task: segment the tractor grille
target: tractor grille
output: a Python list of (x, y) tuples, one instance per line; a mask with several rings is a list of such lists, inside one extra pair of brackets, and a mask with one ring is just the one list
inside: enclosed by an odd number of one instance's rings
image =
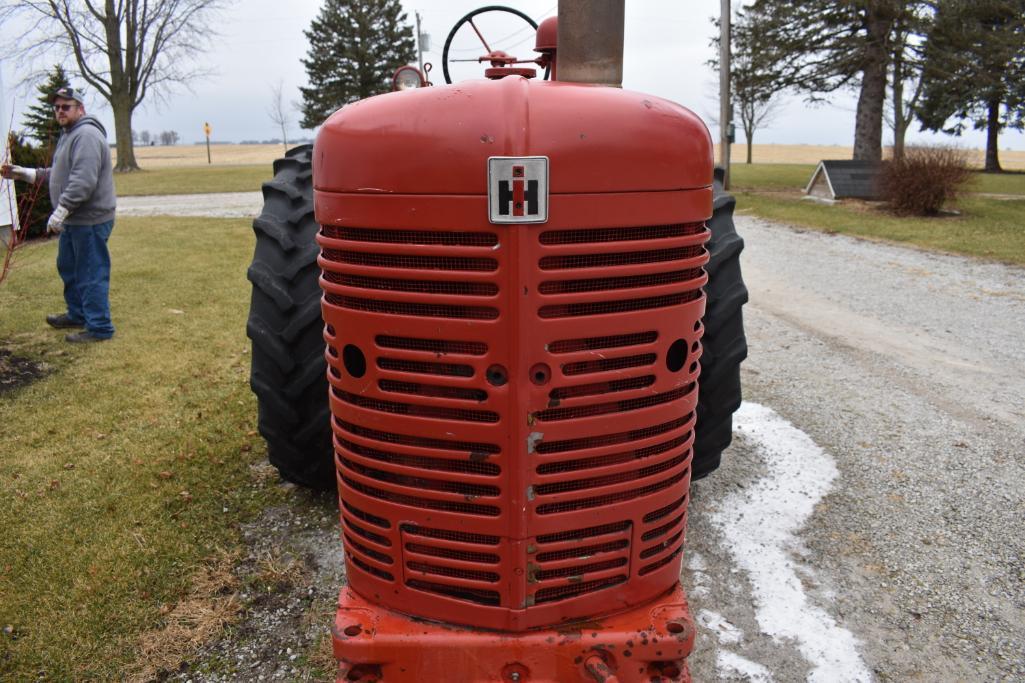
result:
[[(653, 576), (648, 598), (675, 582), (683, 542), (697, 390), (696, 373), (690, 369), (700, 351), (697, 307), (683, 308), (703, 298), (706, 229), (702, 222), (665, 225), (555, 229), (551, 226), (504, 227), (491, 230), (401, 229), (324, 226), (320, 239), (335, 445), (350, 582), (399, 610), (429, 617), (441, 607), (462, 606), (462, 623), (503, 628), (495, 608), (549, 614), (540, 621), (599, 615), (609, 607), (609, 589)], [(667, 371), (668, 348), (675, 343), (683, 352), (677, 371)], [(348, 364), (352, 344), (366, 357), (357, 367)], [(545, 364), (545, 374), (533, 375), (533, 364)]]

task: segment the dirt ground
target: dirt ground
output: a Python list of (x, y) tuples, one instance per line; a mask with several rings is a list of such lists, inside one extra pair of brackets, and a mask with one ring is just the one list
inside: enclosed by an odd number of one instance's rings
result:
[[(143, 676), (139, 679), (201, 683), (226, 683), (230, 681), (333, 681), (335, 664), (331, 650), (330, 628), (334, 615), (339, 590), (344, 583), (344, 564), (338, 526), (338, 504), (334, 493), (318, 493), (281, 483), (291, 491), (289, 505), (268, 509), (257, 519), (243, 527), (244, 553), (234, 570), (239, 611), (233, 625), (182, 662), (176, 671), (162, 671), (152, 678)], [(276, 477), (276, 471), (267, 463), (256, 476)]]
[(0, 348), (0, 397), (18, 388), (29, 384), (45, 375), (50, 369), (43, 363), (13, 355), (8, 349)]

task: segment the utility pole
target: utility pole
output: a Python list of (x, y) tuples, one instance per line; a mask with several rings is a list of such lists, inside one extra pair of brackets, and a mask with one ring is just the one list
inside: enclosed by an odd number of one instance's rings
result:
[(418, 60), (419, 72), (424, 75), (424, 67), (423, 54), (424, 50), (423, 41), (423, 34), (421, 31), (421, 16), (418, 10), (415, 14), (417, 38)]
[(730, 137), (729, 133), (732, 122), (732, 113), (730, 85), (730, 40), (731, 6), (730, 0), (721, 0), (720, 35), (720, 72), (719, 76), (720, 86), (720, 114), (719, 118), (720, 136), (720, 145), (719, 164), (724, 170), (724, 189), (729, 189), (730, 171)]

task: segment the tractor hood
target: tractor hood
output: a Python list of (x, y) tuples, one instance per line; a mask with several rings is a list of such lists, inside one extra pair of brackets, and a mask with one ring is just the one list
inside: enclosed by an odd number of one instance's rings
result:
[(319, 192), (454, 195), (487, 195), (489, 157), (547, 156), (550, 161), (550, 194), (571, 194), (668, 191), (706, 188), (712, 184), (713, 147), (708, 130), (696, 115), (680, 105), (654, 96), (603, 86), (529, 80), (515, 75), (494, 81), (483, 80), (390, 93), (349, 104), (328, 118), (317, 136), (313, 161), (315, 188)]

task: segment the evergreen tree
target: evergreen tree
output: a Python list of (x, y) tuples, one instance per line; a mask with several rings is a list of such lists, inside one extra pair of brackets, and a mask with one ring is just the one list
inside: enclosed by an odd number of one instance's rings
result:
[(311, 86), (299, 88), (302, 94), (302, 127), (308, 129), (316, 128), (333, 112), (347, 103), (389, 91), (394, 70), (398, 67), (413, 61), (415, 57), (413, 32), (398, 0), (327, 0), (305, 34), (311, 44), (306, 59), (302, 60)]
[(922, 128), (960, 136), (968, 120), (977, 130), (987, 130), (985, 171), (1001, 172), (998, 154), (998, 137), (1002, 129), (1009, 127), (1021, 130), (1025, 127), (1025, 0), (947, 0), (940, 3), (935, 26), (927, 42), (925, 53), (926, 65), (923, 73), (924, 95), (917, 111)]
[(60, 133), (60, 127), (56, 120), (50, 99), (53, 93), (59, 88), (69, 85), (69, 80), (65, 71), (61, 65), (57, 63), (47, 76), (47, 80), (42, 84), (36, 86), (39, 95), (37, 104), (30, 106), (24, 116), (23, 123), (29, 136), (38, 141), (43, 150), (52, 150)]
[(765, 21), (759, 29), (763, 36), (762, 46), (781, 74), (779, 85), (808, 93), (813, 100), (822, 100), (822, 95), (847, 87), (856, 87), (859, 93), (856, 113), (853, 157), (876, 162), (881, 159), (883, 118), (888, 73), (893, 57), (894, 34), (913, 24), (908, 17), (919, 13), (929, 2), (909, 0), (848, 0), (844, 2), (813, 0), (797, 3), (786, 0), (756, 0), (750, 10)]
[[(15, 182), (18, 201), (20, 218), (27, 227), (26, 238), (45, 236), (47, 220), (52, 210), (48, 189), (45, 184), (31, 185), (19, 180)], [(12, 131), (9, 135), (8, 144), (11, 163), (31, 168), (46, 167), (50, 165), (52, 149), (44, 146), (34, 146), (26, 140), (22, 134), (17, 134)]]

